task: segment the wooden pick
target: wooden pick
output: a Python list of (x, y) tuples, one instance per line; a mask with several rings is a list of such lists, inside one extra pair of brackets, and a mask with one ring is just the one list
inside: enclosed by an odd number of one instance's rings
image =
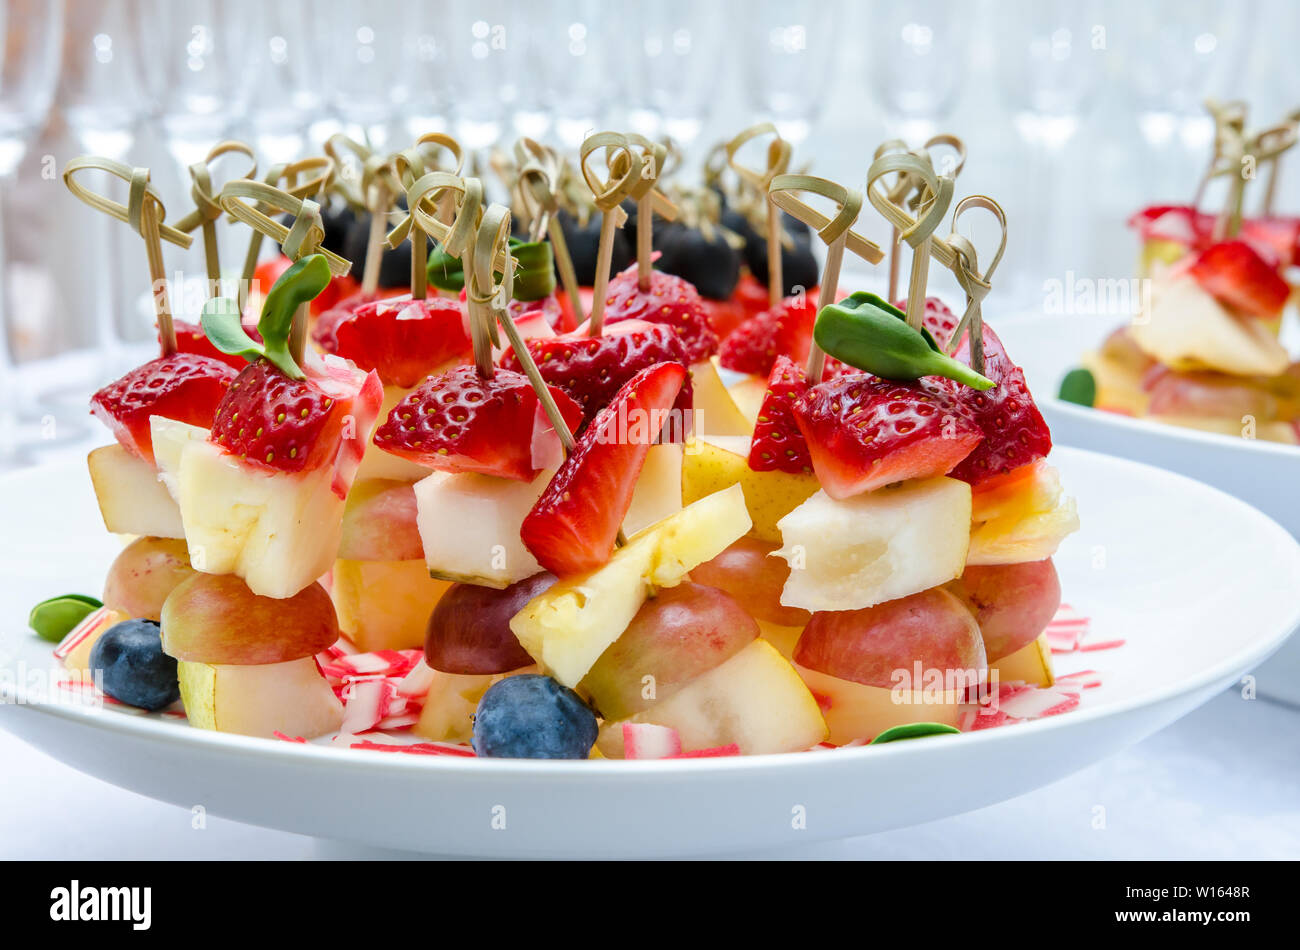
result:
[[(1272, 216), (1274, 212), (1274, 205), (1278, 184), (1280, 161), (1280, 155), (1274, 157), (1269, 161), (1270, 169), (1261, 205), (1261, 214), (1266, 217)], [(1287, 114), (1284, 121), (1293, 131), (1300, 130), (1300, 109), (1296, 109)]]
[[(182, 248), (190, 248), (192, 237), (180, 229), (165, 224), (165, 209), (161, 199), (151, 184), (149, 169), (140, 167), (134, 168), (109, 158), (97, 156), (82, 156), (68, 163), (63, 174), (65, 184), (75, 197), (96, 209), (126, 223), (144, 240), (151, 282), (152, 294), (163, 357), (177, 352), (177, 343), (169, 300), (161, 242), (165, 240)], [(101, 170), (129, 184), (128, 203), (122, 204), (89, 190), (76, 179), (77, 174), (86, 170)]]
[[(401, 184), (407, 186), (424, 177), (431, 164), (424, 151), (431, 145), (443, 149), (451, 154), (454, 164), (449, 174), (460, 175), (465, 156), (460, 145), (452, 136), (435, 132), (420, 136), (411, 147), (393, 156), (392, 165)], [(428, 232), (421, 226), (422, 216), (412, 218), (412, 227), (409, 234), (412, 244), (410, 282), (413, 299), (427, 299)], [(447, 215), (456, 213), (445, 204), (432, 206), (433, 214)], [(437, 162), (432, 162), (434, 169), (438, 171)]]
[[(593, 291), (593, 308), (588, 327), (589, 336), (595, 337), (601, 334), (603, 326), (603, 316), (612, 258), (614, 231), (626, 222), (627, 215), (619, 205), (637, 186), (644, 164), (634, 152), (632, 144), (626, 136), (612, 132), (599, 132), (587, 137), (580, 150), (580, 170), (592, 194), (595, 205), (602, 212), (602, 221)], [(608, 177), (603, 181), (588, 163), (589, 156), (598, 149), (604, 149)]]
[[(784, 287), (782, 254), (783, 232), (779, 208), (772, 199), (769, 186), (774, 178), (787, 172), (792, 154), (792, 145), (782, 138), (774, 123), (764, 122), (752, 126), (740, 132), (724, 146), (728, 165), (735, 171), (741, 182), (753, 188), (757, 194), (764, 196), (768, 271), (769, 306), (776, 307), (782, 299)], [(774, 137), (767, 148), (765, 169), (760, 172), (739, 163), (735, 156), (745, 144), (761, 136), (770, 134)]]
[(551, 149), (538, 143), (531, 138), (523, 137), (514, 145), (518, 164), (518, 186), (520, 197), (531, 217), (530, 241), (540, 241), (543, 231), (549, 238), (561, 281), (578, 325), (585, 321), (576, 270), (558, 216), (560, 193), (566, 169), (564, 161)]
[[(932, 254), (946, 266), (952, 266), (954, 251), (947, 243), (933, 237), (933, 233), (945, 217), (953, 197), (954, 183), (951, 177), (936, 174), (928, 157), (912, 153), (895, 153), (882, 156), (872, 163), (867, 176), (867, 198), (888, 221), (899, 229), (900, 238), (912, 245), (913, 253), (906, 312), (908, 324), (918, 331), (922, 329), (929, 264)], [(921, 218), (917, 219), (892, 202), (880, 179), (887, 174), (900, 172), (916, 176), (921, 183), (920, 198), (917, 204)]]
[[(229, 182), (221, 189), (220, 202), (226, 214), (246, 224), (280, 244), (285, 255), (295, 262), (308, 255), (319, 253), (324, 256), (332, 274), (342, 277), (351, 271), (351, 262), (319, 246), (324, 234), (320, 204), (312, 198), (300, 198), (289, 192), (261, 182), (244, 179)], [(309, 304), (304, 302), (295, 314), (289, 341), (290, 353), (296, 363), (302, 364), (305, 351)], [(287, 227), (265, 213), (263, 208), (289, 213), (295, 217), (292, 226)]]
[(209, 167), (215, 160), (226, 154), (237, 153), (247, 157), (252, 165), (242, 174), (235, 178), (254, 178), (257, 172), (257, 163), (251, 146), (237, 140), (227, 140), (217, 144), (210, 150), (202, 161), (189, 166), (188, 171), (192, 181), (191, 195), (196, 207), (176, 223), (177, 229), (189, 233), (198, 227), (202, 228), (205, 263), (209, 285), (209, 297), (218, 296), (221, 278), (216, 223), (223, 213), (213, 189), (211, 174)]
[[(818, 235), (827, 244), (827, 254), (820, 285), (820, 302), (834, 303), (837, 295), (839, 278), (844, 252), (852, 234), (856, 237), (855, 252), (871, 263), (881, 260), (881, 251), (875, 244), (850, 231), (861, 210), (863, 199), (862, 193), (826, 179), (807, 175), (785, 174), (775, 176), (769, 184), (769, 197), (776, 205), (816, 230)], [(817, 194), (837, 204), (837, 214), (830, 220), (794, 196), (794, 192)], [(806, 370), (807, 381), (812, 385), (820, 382), (823, 374), (825, 354), (814, 341), (811, 345)]]
[[(313, 156), (289, 164), (277, 164), (270, 169), (262, 181), (273, 188), (283, 182), (288, 193), (299, 199), (314, 197), (327, 191), (334, 182), (336, 165), (330, 157)], [(242, 313), (247, 303), (248, 295), (256, 269), (262, 243), (265, 236), (263, 232), (254, 228), (251, 234), (237, 295), (239, 308)], [(267, 206), (259, 206), (258, 210), (265, 212), (275, 210)], [(301, 178), (309, 173), (314, 173), (309, 177)]]
[[(982, 301), (991, 289), (990, 281), (1004, 253), (1007, 239), (1007, 221), (1004, 211), (997, 202), (987, 196), (973, 195), (960, 200), (953, 210), (952, 231), (947, 243), (953, 248), (954, 257), (951, 269), (967, 297), (966, 309), (953, 332), (947, 348), (949, 355), (955, 352), (964, 333), (969, 329), (971, 344), (970, 366), (977, 373), (985, 375), (985, 365), (982, 318)], [(980, 273), (976, 251), (971, 241), (958, 232), (958, 221), (965, 212), (974, 208), (992, 213), (1000, 227), (1000, 239), (992, 260), (984, 271)]]

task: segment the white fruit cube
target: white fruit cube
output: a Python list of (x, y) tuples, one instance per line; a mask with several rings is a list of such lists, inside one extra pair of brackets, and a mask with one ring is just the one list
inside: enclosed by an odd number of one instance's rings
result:
[(333, 490), (334, 473), (331, 467), (298, 474), (265, 471), (249, 465), (213, 443), (197, 440), (186, 445), (181, 454), (177, 481), (180, 507), (193, 568), (215, 574), (233, 573), (243, 579), (255, 594), (277, 598), (291, 597), (330, 571), (338, 552), (344, 502)]
[(792, 570), (781, 597), (782, 604), (814, 611), (842, 611), (868, 607), (938, 586), (961, 575), (964, 570), (970, 534), (971, 492), (968, 484), (951, 478), (939, 477), (905, 482), (838, 501), (819, 491), (779, 521), (784, 546), (772, 554), (788, 561)]
[(558, 582), (526, 605), (511, 621), (511, 628), (523, 646), (543, 670), (567, 686), (576, 686), (607, 647), (621, 635), (646, 599), (649, 589), (680, 585), (691, 569), (709, 560), (745, 534), (751, 524), (739, 485), (705, 498), (630, 538), (605, 564), (590, 573)]
[(1053, 555), (1064, 538), (1080, 527), (1074, 499), (1064, 494), (1058, 470), (1041, 460), (1027, 469), (1024, 476), (975, 492), (973, 496), (971, 539), (966, 563), (977, 565), (1011, 564), (1043, 560)]
[(795, 665), (797, 671), (817, 699), (829, 731), (829, 741), (837, 746), (856, 740), (869, 740), (895, 726), (920, 722), (936, 722), (952, 726), (957, 726), (963, 694), (956, 690), (935, 690), (892, 688), (866, 685), (842, 679)]
[(120, 445), (114, 444), (96, 449), (89, 453), (87, 462), (97, 501), (107, 530), (114, 533), (177, 539), (184, 538), (181, 515), (176, 503), (160, 480), (158, 470), (148, 462), (132, 454)]
[(429, 572), (440, 578), (502, 589), (543, 570), (520, 537), (521, 524), (554, 473), (543, 470), (531, 483), (473, 473), (434, 472), (415, 484), (418, 527)]
[(635, 534), (682, 509), (682, 483), (683, 447), (681, 443), (661, 443), (650, 447), (634, 490), (629, 509), (622, 522), (625, 535)]
[[(716, 668), (700, 676), (655, 705), (627, 720), (636, 723), (652, 723), (677, 730), (684, 752), (736, 744), (742, 754), (763, 754), (806, 750), (827, 738), (827, 728), (815, 699), (791, 665), (769, 644), (759, 638)], [(607, 723), (601, 730), (597, 745), (602, 754), (613, 759), (624, 757), (622, 723)]]
[[(356, 475), (356, 480), (381, 479), (412, 482), (428, 475), (431, 469), (376, 447), (372, 440), (367, 442), (364, 454)], [(380, 425), (386, 420), (390, 411), (413, 390), (388, 384), (383, 389), (383, 398), (378, 415)]]
[(343, 705), (320, 672), (314, 656), (280, 663), (242, 666), (178, 662), (178, 675), (183, 703), (191, 725), (221, 732), (270, 738), (277, 732), (290, 737), (313, 738), (338, 730), (343, 718)]

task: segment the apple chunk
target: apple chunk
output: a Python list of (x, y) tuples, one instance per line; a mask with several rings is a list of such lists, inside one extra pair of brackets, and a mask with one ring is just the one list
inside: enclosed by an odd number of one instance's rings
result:
[(159, 621), (165, 601), (177, 586), (194, 575), (186, 545), (184, 540), (139, 537), (125, 547), (108, 569), (102, 600), (106, 606), (130, 617)]
[(774, 554), (787, 560), (791, 569), (780, 603), (813, 611), (846, 611), (869, 607), (937, 586), (960, 576), (965, 565), (970, 536), (971, 496), (969, 484), (946, 477), (910, 481), (836, 501), (820, 491), (779, 521), (784, 546)]
[(373, 479), (356, 482), (349, 493), (344, 510), (338, 556), (342, 559), (360, 561), (403, 561), (423, 558), (423, 548), (417, 525), (417, 504), (412, 482)]
[(176, 586), (162, 608), (162, 644), (164, 652), (179, 660), (238, 665), (272, 664), (312, 656), (333, 644), (340, 635), (331, 598), (319, 584), (312, 584), (290, 598), (278, 599), (257, 595), (239, 578), (233, 575), (199, 574)]
[(180, 511), (167, 489), (159, 480), (158, 471), (148, 462), (130, 453), (119, 444), (97, 448), (88, 454), (87, 462), (95, 493), (106, 529), (114, 533), (177, 539), (184, 537)]
[(421, 556), (413, 560), (383, 561), (341, 559), (335, 562), (331, 578), (331, 591), (341, 633), (363, 652), (391, 649), (414, 649), (423, 645), (428, 617), (453, 584), (430, 576)]
[(566, 686), (575, 687), (605, 650), (620, 636), (636, 615), (651, 588), (668, 588), (681, 583), (692, 568), (714, 557), (748, 530), (751, 524), (739, 486), (733, 486), (698, 501), (636, 535), (614, 553), (609, 561), (592, 572), (563, 580), (528, 603), (510, 623), (523, 648), (538, 662), (539, 666)]
[(338, 730), (343, 720), (343, 705), (321, 673), (313, 656), (280, 663), (253, 665), (220, 665), (183, 661), (177, 664), (182, 701), (192, 726), (221, 732), (269, 738), (277, 732), (291, 737), (314, 738)]
[[(684, 752), (735, 744), (743, 754), (762, 754), (806, 750), (824, 740), (828, 732), (816, 702), (792, 666), (769, 644), (759, 638), (713, 669), (627, 721), (668, 726), (678, 731)], [(605, 723), (596, 746), (608, 758), (624, 757), (622, 723)]]
[(750, 440), (748, 436), (709, 436), (705, 438), (697, 437), (685, 445), (682, 475), (684, 503), (688, 504), (734, 484), (741, 486), (753, 525), (750, 533), (757, 539), (778, 544), (782, 539), (776, 523), (818, 491), (819, 483), (814, 475), (794, 474), (777, 471), (758, 472), (748, 466)]
[(543, 470), (530, 483), (472, 473), (452, 473), (436, 471), (415, 484), (418, 526), (428, 572), (443, 579), (502, 589), (541, 571), (541, 567), (520, 538), (520, 526), (555, 472)]
[(952, 690), (870, 686), (831, 676), (797, 665), (796, 669), (814, 696), (825, 719), (829, 733), (828, 741), (838, 746), (856, 740), (870, 740), (890, 727), (918, 722), (937, 722), (956, 727), (964, 697), (963, 691)]

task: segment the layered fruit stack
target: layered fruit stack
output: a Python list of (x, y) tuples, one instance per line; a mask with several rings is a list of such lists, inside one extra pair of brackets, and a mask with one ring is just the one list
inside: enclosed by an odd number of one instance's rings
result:
[[(1130, 325), (1115, 330), (1097, 351), (1087, 354), (1082, 363), (1094, 380), (1093, 393), (1083, 399), (1098, 408), (1222, 434), (1292, 444), (1300, 443), (1300, 363), (1293, 362), (1277, 335), (1292, 290), (1282, 275), (1295, 250), (1283, 257), (1273, 243), (1241, 236), (1228, 242), (1194, 238), (1189, 246), (1153, 236), (1147, 246), (1158, 241), (1165, 258), (1153, 258), (1140, 305)], [(1165, 217), (1179, 212), (1167, 209)]]

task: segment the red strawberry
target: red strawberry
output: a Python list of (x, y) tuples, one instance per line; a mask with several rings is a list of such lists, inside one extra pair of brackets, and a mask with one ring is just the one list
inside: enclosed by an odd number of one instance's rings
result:
[(334, 463), (344, 476), (343, 494), (350, 482), (382, 399), (382, 391), (377, 375), (363, 373), (333, 356), (308, 363), (306, 380), (293, 380), (264, 358), (248, 365), (238, 376), (216, 410), (210, 440), (251, 464), (281, 472), (298, 472)]
[[(543, 378), (551, 385), (560, 387), (582, 406), (585, 421), (589, 422), (606, 406), (627, 380), (640, 370), (661, 362), (675, 362), (687, 368), (688, 361), (679, 338), (669, 327), (628, 319), (607, 328), (601, 337), (589, 337), (583, 329), (557, 337), (529, 339), (526, 344)], [(504, 368), (519, 370), (520, 365), (513, 351), (507, 351), (499, 362)], [(691, 390), (689, 380), (683, 386), (677, 409), (690, 409)]]
[(410, 388), (450, 361), (467, 358), (473, 352), (464, 311), (456, 302), (440, 298), (414, 301), (408, 295), (363, 303), (336, 318), (337, 310), (318, 321), (317, 336), (324, 341), (332, 338), (334, 352), (354, 362), (363, 369), (374, 369), (385, 384)]
[(210, 426), (220, 403), (238, 373), (233, 367), (224, 362), (200, 354), (179, 352), (149, 361), (96, 392), (91, 398), (91, 412), (107, 426), (122, 445), (134, 454), (152, 463), (154, 459), (149, 416), (156, 415), (203, 427)]
[(1266, 257), (1275, 256), (1282, 267), (1288, 267), (1300, 262), (1300, 216), (1274, 216), (1243, 219), (1239, 235), (1242, 239), (1261, 249), (1261, 253)]
[(813, 330), (817, 314), (817, 305), (806, 294), (798, 297), (786, 297), (777, 308), (764, 311), (743, 324), (723, 341), (720, 352), (721, 365), (735, 371), (764, 376), (769, 375), (778, 356), (784, 355), (801, 365), (806, 361), (811, 347)]
[[(925, 311), (922, 321), (923, 327), (929, 331), (936, 342), (945, 351), (960, 318), (939, 298), (931, 296), (925, 299)], [(894, 304), (901, 311), (906, 311), (907, 299), (901, 299)]]
[(797, 474), (813, 472), (807, 444), (794, 418), (793, 403), (809, 389), (803, 370), (786, 356), (778, 356), (768, 380), (768, 386), (757, 416), (749, 457), (749, 467), (756, 471), (782, 471)]
[(650, 288), (644, 291), (639, 288), (637, 270), (635, 265), (611, 278), (608, 287), (604, 319), (607, 325), (630, 319), (671, 326), (679, 336), (689, 362), (693, 363), (708, 359), (718, 349), (718, 338), (710, 322), (709, 312), (695, 287), (683, 278), (652, 270)]
[[(490, 380), (481, 378), (474, 366), (464, 366), (428, 379), (404, 398), (393, 408), (374, 436), (375, 445), (394, 454), (442, 471), (472, 472), (529, 481), (548, 463), (556, 465), (562, 456), (558, 440), (525, 374), (499, 368)], [(559, 388), (548, 387), (571, 430), (582, 420), (582, 409)], [(555, 450), (547, 451), (549, 441)]]
[[(997, 336), (986, 324), (983, 329), (986, 357), (984, 374), (996, 384), (993, 388), (983, 392), (944, 380), (983, 432), (984, 440), (949, 474), (973, 485), (1046, 456), (1052, 445), (1050, 431), (1030, 393), (1022, 370), (1011, 361)], [(965, 340), (955, 353), (956, 358), (969, 364), (969, 341)]]
[(649, 449), (654, 442), (687, 377), (686, 368), (676, 363), (662, 363), (640, 370), (618, 392), (612, 402), (596, 416), (521, 525), (521, 539), (543, 567), (560, 577), (584, 573), (602, 566), (613, 553), (617, 534), (631, 504), (632, 494)]
[[(201, 325), (179, 320), (173, 320), (178, 352), (200, 355), (216, 359), (231, 366), (236, 372), (240, 371), (247, 365), (247, 361), (241, 356), (223, 353), (213, 346), (202, 329)], [(253, 339), (261, 343), (261, 337), (254, 324), (244, 323), (244, 330)]]
[(806, 442), (814, 469), (824, 490), (833, 498), (842, 499), (900, 480), (944, 475), (974, 450), (982, 438), (980, 430), (949, 387), (934, 384), (927, 379), (911, 383), (892, 382), (865, 374), (843, 376), (814, 386), (794, 403), (793, 413)]
[(1274, 318), (1280, 314), (1290, 293), (1290, 287), (1278, 272), (1276, 264), (1266, 261), (1254, 247), (1244, 241), (1234, 240), (1209, 245), (1190, 265), (1189, 271), (1205, 290), (1226, 305), (1247, 316)]

